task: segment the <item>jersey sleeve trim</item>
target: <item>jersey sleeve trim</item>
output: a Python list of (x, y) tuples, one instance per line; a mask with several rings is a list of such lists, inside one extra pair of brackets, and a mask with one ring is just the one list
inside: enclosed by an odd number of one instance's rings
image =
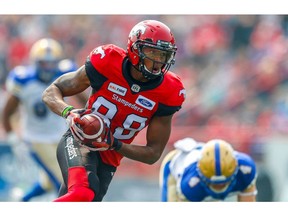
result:
[(256, 196), (258, 193), (258, 191), (256, 190), (253, 191), (244, 193), (239, 193), (240, 196)]
[(158, 109), (155, 113), (155, 116), (168, 116), (173, 114), (181, 109), (181, 106), (168, 106), (163, 104), (159, 104)]

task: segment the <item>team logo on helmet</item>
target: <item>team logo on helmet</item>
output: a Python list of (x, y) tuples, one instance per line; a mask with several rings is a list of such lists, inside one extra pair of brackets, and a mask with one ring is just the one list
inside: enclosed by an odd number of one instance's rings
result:
[(129, 37), (130, 38), (134, 36), (137, 38), (141, 37), (140, 36), (140, 35), (145, 33), (146, 27), (142, 25), (137, 25), (135, 26), (134, 26), (130, 32)]

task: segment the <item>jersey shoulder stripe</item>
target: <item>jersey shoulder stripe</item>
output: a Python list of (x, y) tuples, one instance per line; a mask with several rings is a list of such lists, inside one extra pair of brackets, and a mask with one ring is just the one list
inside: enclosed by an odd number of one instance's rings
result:
[(179, 77), (175, 74), (171, 72), (169, 72), (164, 75), (164, 79), (160, 86), (157, 87), (157, 91), (159, 95), (161, 95), (162, 96), (158, 98), (159, 102), (159, 108), (157, 112), (156, 111), (156, 115), (161, 116), (169, 115), (172, 114), (181, 109), (183, 102), (185, 101), (186, 93), (184, 86)]
[(12, 94), (18, 97), (19, 97), (21, 93), (23, 88), (26, 86), (32, 81), (36, 80), (36, 73), (34, 67), (26, 66), (18, 66), (11, 70), (8, 76), (5, 84), (6, 86), (6, 90)]
[(237, 175), (239, 182), (238, 182), (243, 188), (241, 189), (245, 189), (248, 186), (253, 182), (257, 175), (256, 165), (252, 158), (247, 154), (240, 152), (235, 152), (238, 163), (239, 171)]
[(10, 80), (18, 83), (19, 84), (24, 85), (28, 82), (36, 79), (36, 72), (34, 67), (30, 66), (18, 66), (11, 70), (8, 76), (8, 80), (9, 78)]

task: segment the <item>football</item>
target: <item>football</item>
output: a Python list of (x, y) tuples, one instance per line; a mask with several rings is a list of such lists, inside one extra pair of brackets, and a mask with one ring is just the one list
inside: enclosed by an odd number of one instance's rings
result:
[(97, 142), (101, 142), (104, 140), (106, 131), (106, 127), (103, 118), (95, 114), (91, 113), (89, 114), (83, 115), (81, 118), (82, 122), (80, 128), (82, 129), (83, 133), (84, 140), (81, 142), (85, 144), (90, 144), (95, 141)]

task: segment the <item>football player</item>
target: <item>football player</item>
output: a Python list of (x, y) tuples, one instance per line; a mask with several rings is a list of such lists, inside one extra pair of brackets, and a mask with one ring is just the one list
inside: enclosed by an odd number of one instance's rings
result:
[(255, 163), (249, 155), (234, 150), (230, 144), (223, 140), (217, 139), (213, 139), (205, 143), (196, 142), (193, 138), (185, 138), (174, 143), (175, 149), (168, 153), (163, 160), (161, 165), (159, 178), (161, 193), (161, 201), (166, 202), (189, 201), (193, 202), (206, 201), (222, 201), (231, 196), (237, 196), (237, 201), (251, 202), (256, 201), (257, 190), (256, 187), (256, 168)]
[[(69, 60), (62, 60), (63, 56), (63, 50), (61, 45), (56, 40), (49, 38), (44, 38), (35, 42), (31, 48), (30, 53), (31, 64), (27, 66), (17, 66), (10, 72), (6, 82), (6, 88), (9, 95), (3, 110), (3, 122), (4, 128), (7, 134), (7, 141), (11, 146), (14, 154), (21, 157), (22, 151), (21, 142), (25, 143), (26, 148), (31, 149), (32, 157), (40, 167), (40, 178), (28, 192), (22, 197), (21, 201), (28, 201), (32, 198), (55, 190), (57, 194), (60, 187), (61, 173), (56, 160), (56, 147), (62, 135), (67, 129), (66, 123), (62, 122), (60, 117), (51, 112), (42, 101), (42, 93), (47, 86), (58, 77), (76, 68), (74, 63)], [(19, 129), (20, 133), (16, 132), (17, 128), (13, 127), (13, 115), (20, 109), (20, 120), (21, 124)]]
[[(43, 100), (52, 111), (65, 118), (70, 126), (70, 130), (64, 135), (58, 146), (57, 155), (64, 179), (59, 197), (53, 201), (101, 201), (106, 193), (113, 176), (123, 157), (148, 164), (152, 164), (159, 160), (169, 138), (171, 130), (171, 121), (174, 113), (180, 110), (185, 96), (185, 90), (179, 77), (168, 70), (175, 61), (176, 47), (174, 36), (168, 26), (156, 20), (145, 20), (135, 25), (130, 32), (126, 50), (113, 44), (107, 44), (94, 48), (87, 58), (85, 64), (75, 72), (61, 76), (48, 87), (43, 94)], [(75, 109), (64, 101), (64, 97), (73, 95), (85, 90), (91, 85), (92, 89), (85, 114), (91, 110), (104, 119), (108, 129), (106, 143), (94, 144), (94, 151), (88, 150), (81, 142), (81, 128), (76, 127), (83, 110)], [(132, 143), (134, 138), (147, 125), (146, 144), (143, 145)], [(105, 151), (102, 146), (106, 145)]]

